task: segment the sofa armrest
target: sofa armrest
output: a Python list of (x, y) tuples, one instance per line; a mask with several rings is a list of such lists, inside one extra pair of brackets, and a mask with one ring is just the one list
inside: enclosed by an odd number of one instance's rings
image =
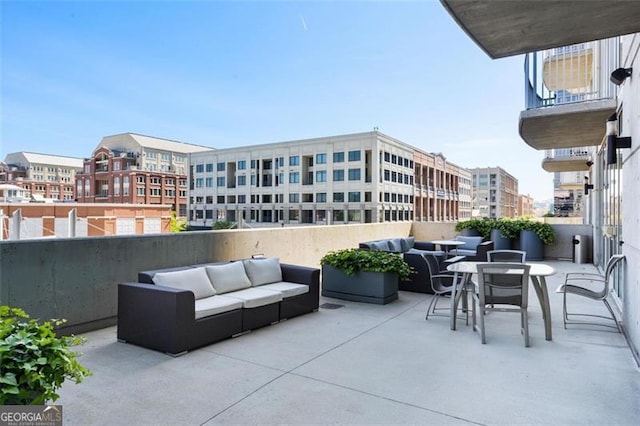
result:
[(195, 298), (192, 291), (143, 283), (119, 283), (118, 288), (118, 326), (117, 335), (118, 339), (173, 354), (179, 353), (184, 350), (184, 337), (195, 321)]
[(475, 258), (477, 261), (486, 262), (487, 260), (487, 254), (488, 252), (493, 250), (494, 248), (494, 242), (492, 241), (486, 241), (479, 244), (476, 249), (476, 254)]
[(413, 248), (418, 250), (431, 251), (435, 251), (436, 247), (434, 243), (429, 242), (425, 241), (415, 241), (414, 244)]
[(290, 264), (280, 264), (280, 265), (282, 273), (283, 281), (307, 285), (310, 286), (310, 292), (319, 288), (320, 269)]

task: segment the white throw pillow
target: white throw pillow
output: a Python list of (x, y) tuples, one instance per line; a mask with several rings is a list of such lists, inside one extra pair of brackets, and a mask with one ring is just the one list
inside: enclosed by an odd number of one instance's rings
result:
[(212, 285), (206, 272), (202, 266), (198, 268), (192, 268), (176, 271), (156, 273), (153, 277), (153, 282), (158, 285), (189, 290), (193, 292), (196, 300), (215, 295), (216, 291)]
[(278, 282), (282, 281), (282, 273), (279, 262), (279, 258), (268, 258), (266, 259), (250, 259), (244, 260), (245, 269), (252, 285), (256, 286)]
[(246, 273), (242, 262), (237, 261), (226, 264), (214, 265), (207, 265), (205, 268), (207, 274), (217, 293), (222, 294), (251, 287), (251, 282)]

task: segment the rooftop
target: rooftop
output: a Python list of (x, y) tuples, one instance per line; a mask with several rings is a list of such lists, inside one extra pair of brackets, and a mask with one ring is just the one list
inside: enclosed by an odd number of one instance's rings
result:
[[(493, 312), (486, 316), (487, 344), (482, 346), (478, 335), (462, 321), (455, 332), (450, 330), (448, 317), (423, 318), (431, 295), (401, 292), (399, 300), (384, 306), (321, 298), (321, 310), (186, 353), (178, 358), (117, 341), (115, 326), (83, 334), (89, 340), (82, 348), (81, 362), (95, 373), (78, 386), (67, 382), (61, 391), (65, 425), (262, 423), (267, 424), (337, 423), (420, 424), (636, 424), (640, 414), (640, 372), (623, 335), (590, 327), (562, 329), (562, 296), (554, 292), (568, 271), (595, 271), (594, 265), (549, 260), (559, 273), (547, 279), (550, 292), (554, 341), (545, 341), (540, 308), (533, 289), (529, 299), (531, 348), (525, 348), (519, 331), (517, 314)], [(570, 300), (584, 309), (604, 309), (603, 304), (575, 297)]]

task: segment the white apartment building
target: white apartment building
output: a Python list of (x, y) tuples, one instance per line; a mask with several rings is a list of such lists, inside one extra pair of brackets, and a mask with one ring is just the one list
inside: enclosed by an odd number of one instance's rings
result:
[[(193, 227), (211, 227), (213, 222), (223, 220), (257, 226), (300, 224), (364, 223), (414, 220), (414, 158), (415, 148), (380, 132), (375, 131), (362, 133), (215, 150), (190, 154), (189, 224)], [(442, 197), (432, 191), (431, 197), (435, 200), (437, 196), (444, 202), (431, 203), (438, 213), (432, 220), (458, 220), (457, 176), (434, 173), (441, 177)]]

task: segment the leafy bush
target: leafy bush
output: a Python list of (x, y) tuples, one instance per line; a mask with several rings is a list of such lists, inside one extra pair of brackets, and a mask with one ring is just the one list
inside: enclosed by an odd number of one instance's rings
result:
[(76, 353), (71, 350), (71, 346), (83, 343), (83, 338), (71, 336), (57, 336), (54, 329), (66, 320), (53, 320), (40, 323), (36, 320), (30, 318), (23, 310), (0, 305), (0, 405), (41, 405), (48, 401), (56, 401), (59, 397), (57, 391), (66, 379), (79, 383), (92, 372), (80, 365), (76, 358)]
[(229, 221), (217, 221), (213, 224), (212, 229), (216, 230), (225, 229), (231, 229), (234, 225), (234, 223)]
[(187, 228), (187, 220), (183, 218), (181, 219), (178, 218), (175, 211), (171, 211), (170, 227), (170, 231), (173, 232), (181, 232), (186, 230)]
[(482, 218), (480, 219), (476, 218), (474, 219), (470, 219), (457, 222), (454, 228), (456, 232), (460, 232), (465, 229), (469, 229), (476, 230), (484, 239), (488, 239), (490, 235), (491, 229), (493, 229), (495, 220), (488, 218)]
[(347, 275), (352, 276), (356, 274), (360, 271), (381, 272), (393, 272), (397, 274), (400, 280), (407, 280), (413, 270), (404, 260), (401, 255), (378, 250), (364, 250), (356, 248), (352, 248), (328, 252), (320, 260), (321, 265), (327, 265), (343, 271)]

